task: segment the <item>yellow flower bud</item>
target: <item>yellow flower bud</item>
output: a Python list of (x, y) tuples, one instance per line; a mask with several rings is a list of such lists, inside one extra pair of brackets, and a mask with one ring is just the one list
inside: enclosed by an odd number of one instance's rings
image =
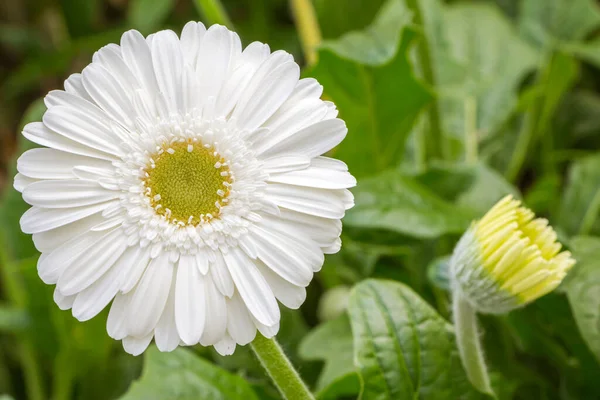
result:
[(498, 202), (481, 220), (473, 222), (455, 248), (450, 264), (453, 289), (459, 291), (476, 310), (484, 313), (501, 314), (525, 305), (548, 293), (557, 287), (576, 262), (568, 251), (560, 252), (561, 244), (556, 241), (557, 235), (546, 219), (536, 218), (532, 211), (522, 206), (520, 202), (509, 195)]

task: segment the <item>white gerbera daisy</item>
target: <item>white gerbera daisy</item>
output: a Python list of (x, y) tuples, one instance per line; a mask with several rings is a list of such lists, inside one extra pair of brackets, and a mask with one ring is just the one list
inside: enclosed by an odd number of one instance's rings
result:
[(289, 308), (298, 308), (305, 299), (305, 288), (322, 265), (324, 254), (337, 252), (340, 247), (341, 218), (354, 201), (348, 189), (356, 184), (343, 162), (322, 156), (345, 137), (347, 130), (333, 103), (320, 100), (323, 88), (313, 79), (299, 79), (299, 68), (290, 54), (282, 51), (270, 52), (269, 46), (256, 42), (242, 50), (239, 36), (218, 24), (207, 29), (201, 23), (189, 22), (179, 38), (173, 31), (162, 31), (144, 38), (137, 30), (124, 33), (120, 45), (111, 44), (99, 50), (81, 74), (73, 74), (65, 81), (65, 91), (51, 91), (44, 100), (48, 108), (41, 121), (27, 125), (23, 133), (27, 139), (46, 147), (25, 152), (19, 160), (15, 186), (32, 207), (21, 218), (22, 231), (32, 234), (36, 246), (42, 253), (37, 267), (43, 282), (56, 285), (54, 299), (61, 309), (69, 309), (82, 322), (95, 316), (112, 301), (107, 324), (108, 335), (123, 342), (124, 350), (137, 355), (144, 351), (153, 338), (161, 351), (171, 351), (179, 345), (212, 345), (222, 354), (231, 354), (237, 345), (252, 342), (257, 329), (267, 338), (277, 334), (281, 314), (276, 299)]

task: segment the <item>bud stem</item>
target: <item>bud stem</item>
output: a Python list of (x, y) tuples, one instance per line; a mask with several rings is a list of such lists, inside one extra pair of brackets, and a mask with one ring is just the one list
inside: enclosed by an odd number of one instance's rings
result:
[(476, 314), (474, 309), (462, 295), (459, 290), (454, 290), (453, 299), (453, 306), (454, 322), (457, 344), (462, 362), (467, 374), (468, 378), (475, 388), (481, 392), (494, 396), (484, 358), (483, 351), (479, 337)]

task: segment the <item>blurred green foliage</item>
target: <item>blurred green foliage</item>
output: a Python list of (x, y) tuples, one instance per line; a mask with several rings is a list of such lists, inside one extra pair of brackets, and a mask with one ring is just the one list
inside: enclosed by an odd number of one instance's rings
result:
[[(469, 386), (456, 355), (449, 314), (447, 256), (470, 221), (480, 216), (504, 194), (513, 193), (552, 223), (580, 263), (557, 292), (505, 317), (483, 317), (485, 349), (499, 399), (600, 399), (600, 221), (600, 8), (594, 0), (387, 0), (313, 0), (323, 38), (316, 64), (304, 68), (304, 75), (316, 77), (325, 87), (325, 98), (335, 102), (350, 131), (333, 155), (344, 160), (359, 179), (355, 207), (346, 214), (342, 252), (326, 258), (326, 264), (309, 289), (307, 301), (300, 311), (284, 311), (279, 340), (319, 399), (401, 399), (483, 399)], [(62, 87), (62, 81), (88, 64), (95, 49), (118, 40), (123, 31), (134, 27), (145, 34), (169, 27), (179, 32), (187, 20), (220, 21), (234, 27), (245, 44), (258, 40), (288, 51), (303, 65), (300, 43), (287, 0), (222, 0), (228, 19), (218, 13), (219, 2), (196, 0), (30, 0), (0, 2), (0, 135), (5, 176), (0, 211), (0, 391), (1, 399), (269, 399), (279, 398), (247, 347), (226, 358), (201, 347), (162, 354), (152, 348), (142, 357), (130, 357), (105, 332), (106, 313), (82, 324), (52, 303), (52, 289), (37, 279), (37, 254), (29, 237), (20, 232), (18, 219), (27, 206), (11, 186), (15, 157), (31, 146), (17, 134), (26, 122), (39, 120), (45, 108), (41, 99), (47, 91)], [(316, 309), (340, 309), (329, 302), (348, 301), (348, 312), (329, 320), (320, 320)], [(323, 294), (339, 286), (353, 287), (348, 299)]]

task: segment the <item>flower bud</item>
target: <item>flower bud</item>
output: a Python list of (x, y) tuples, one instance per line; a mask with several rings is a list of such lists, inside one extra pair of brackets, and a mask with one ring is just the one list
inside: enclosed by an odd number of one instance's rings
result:
[(498, 202), (481, 220), (473, 222), (455, 247), (450, 263), (450, 270), (453, 290), (459, 291), (476, 310), (483, 313), (502, 314), (523, 306), (552, 291), (558, 286), (575, 263), (569, 251), (560, 252), (561, 244), (556, 241), (557, 235), (546, 219), (536, 218), (532, 211), (522, 206), (520, 202), (509, 195)]

